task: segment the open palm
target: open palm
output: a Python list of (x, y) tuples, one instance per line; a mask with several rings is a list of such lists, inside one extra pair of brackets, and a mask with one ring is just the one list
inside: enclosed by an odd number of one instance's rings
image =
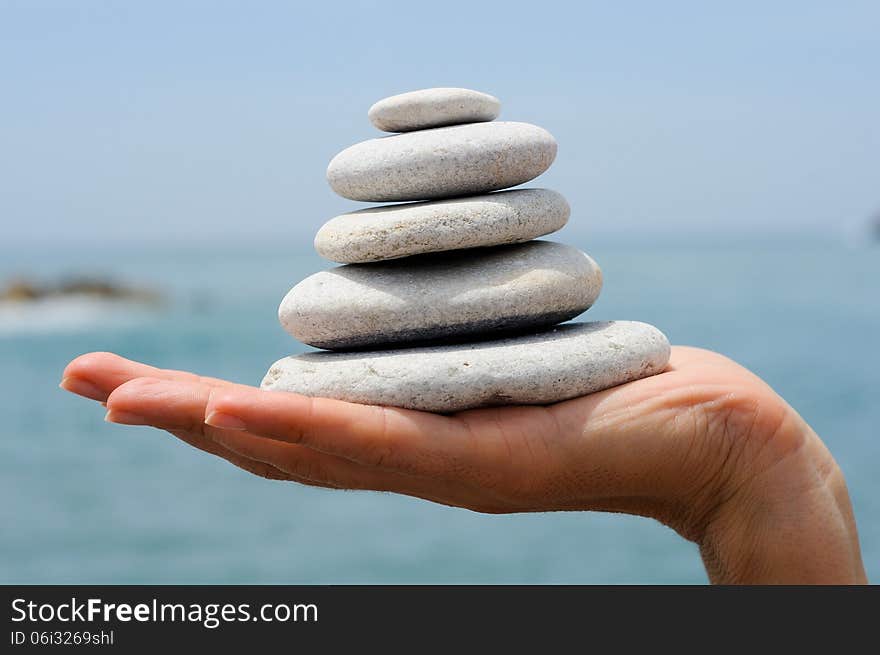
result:
[[(588, 396), (551, 405), (475, 409), (448, 416), (267, 391), (179, 371), (158, 369), (107, 353), (91, 353), (73, 360), (64, 371), (63, 388), (107, 404), (109, 422), (161, 427), (185, 442), (263, 477), (325, 487), (390, 491), (484, 512), (572, 510), (618, 511), (654, 517), (699, 544), (711, 579), (719, 581), (864, 581), (854, 522), (843, 477), (827, 449), (799, 416), (760, 379), (723, 356), (697, 349), (676, 347), (665, 373)], [(780, 548), (775, 536), (792, 527), (804, 536), (803, 548)], [(820, 555), (810, 553), (807, 541), (819, 538), (826, 547)]]

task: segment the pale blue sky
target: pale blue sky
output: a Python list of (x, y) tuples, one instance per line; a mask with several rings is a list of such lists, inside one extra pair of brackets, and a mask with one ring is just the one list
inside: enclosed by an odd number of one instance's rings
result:
[(880, 209), (880, 11), (878, 2), (441, 2), (50, 2), (0, 0), (0, 216), (3, 242), (74, 239), (89, 242), (129, 240), (216, 241), (282, 239), (307, 247), (316, 228), (335, 213), (362, 206), (334, 196), (323, 174), (330, 157), (349, 144), (378, 135), (365, 118), (369, 105), (385, 95), (428, 86), (465, 86), (493, 93), (502, 100), (502, 119), (532, 121), (549, 129), (561, 143), (554, 167), (532, 185), (553, 187), (566, 195), (574, 209), (569, 229), (580, 234), (842, 233)]

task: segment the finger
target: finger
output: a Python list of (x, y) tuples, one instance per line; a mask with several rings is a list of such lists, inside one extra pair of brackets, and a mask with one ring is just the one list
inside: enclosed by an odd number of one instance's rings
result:
[(291, 476), (285, 472), (270, 464), (249, 459), (234, 452), (209, 439), (184, 431), (175, 430), (168, 432), (193, 447), (226, 460), (239, 468), (263, 478), (275, 480), (292, 480)]
[(286, 443), (240, 431), (216, 431), (212, 438), (229, 450), (250, 461), (268, 464), (288, 474), (323, 486), (356, 490), (386, 491), (418, 496), (439, 502), (439, 494), (428, 491), (433, 485), (409, 476), (367, 468), (344, 459), (318, 452), (304, 446)]
[(369, 467), (376, 467), (418, 475), (434, 475), (449, 470), (451, 461), (464, 458), (464, 429), (461, 423), (450, 417), (404, 409), (364, 405), (323, 398), (313, 398), (286, 392), (261, 390), (248, 387), (215, 389), (206, 408), (206, 423), (212, 426), (242, 430), (288, 443), (300, 444), (324, 453), (336, 455)]
[[(148, 425), (165, 430), (200, 450), (222, 457), (242, 468), (263, 477), (285, 478), (300, 477), (304, 481), (317, 482), (283, 470), (267, 461), (253, 460), (244, 452), (236, 452), (223, 444), (223, 430), (207, 428), (201, 420), (210, 391), (209, 387), (189, 382), (168, 381), (152, 378), (138, 378), (121, 385), (113, 392), (108, 400), (108, 413), (106, 418), (109, 422), (130, 425)], [(233, 437), (239, 437), (241, 433), (234, 433)]]
[(445, 483), (417, 480), (411, 476), (369, 469), (342, 458), (316, 451), (304, 446), (262, 438), (246, 432), (206, 426), (202, 419), (213, 390), (210, 386), (189, 382), (169, 381), (147, 378), (139, 378), (123, 384), (112, 393), (108, 400), (108, 421), (126, 424), (150, 425), (178, 434), (194, 435), (196, 447), (205, 446), (205, 441), (212, 441), (244, 459), (268, 464), (293, 477), (323, 486), (352, 489), (364, 489), (402, 493), (442, 502)]
[[(114, 403), (112, 408), (108, 406), (107, 421), (128, 424), (149, 424), (149, 413), (158, 408), (161, 412), (162, 427), (178, 438), (198, 449), (223, 458), (241, 468), (262, 477), (281, 480), (290, 479), (288, 474), (264, 462), (255, 462), (233, 452), (204, 435), (202, 425), (185, 425), (183, 419), (174, 420), (170, 418), (175, 412), (185, 412), (185, 403), (169, 404), (164, 396), (147, 379), (129, 391), (138, 394), (137, 402), (126, 402), (125, 394), (121, 394), (121, 399)], [(184, 429), (174, 429), (173, 424), (184, 425)]]
[(449, 506), (462, 507), (488, 512), (510, 511), (510, 506), (499, 500), (492, 502), (492, 494), (461, 481), (453, 484), (441, 479), (425, 478), (362, 466), (345, 459), (318, 452), (306, 447), (282, 442), (238, 431), (234, 432), (222, 432), (216, 438), (229, 449), (253, 461), (269, 463), (295, 478), (300, 477), (315, 485), (343, 489), (391, 492), (410, 496)]
[(208, 438), (182, 431), (171, 431), (170, 434), (198, 449), (213, 455), (223, 458), (237, 467), (265, 479), (296, 482), (308, 486), (329, 489), (340, 489), (338, 486), (317, 482), (304, 477), (294, 475), (267, 462), (248, 458)]
[(63, 373), (61, 387), (70, 392), (95, 400), (105, 402), (113, 390), (130, 380), (142, 377), (168, 380), (193, 381), (216, 386), (228, 385), (233, 383), (214, 378), (202, 377), (188, 372), (162, 369), (127, 359), (112, 353), (104, 352), (93, 352), (78, 357), (69, 363)]

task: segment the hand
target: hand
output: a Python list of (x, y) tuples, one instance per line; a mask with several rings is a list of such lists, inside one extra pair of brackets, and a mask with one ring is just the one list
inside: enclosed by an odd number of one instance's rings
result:
[(585, 510), (623, 512), (656, 518), (698, 544), (711, 581), (721, 583), (866, 583), (854, 518), (843, 476), (827, 449), (804, 421), (760, 379), (721, 355), (696, 349), (675, 347), (667, 371), (656, 376), (550, 406), (524, 406), (472, 410), (449, 416), (272, 392), (178, 371), (162, 370), (103, 352), (80, 356), (66, 367), (62, 388), (107, 404), (109, 422), (154, 426), (259, 476), (323, 487), (388, 491), (482, 512)]

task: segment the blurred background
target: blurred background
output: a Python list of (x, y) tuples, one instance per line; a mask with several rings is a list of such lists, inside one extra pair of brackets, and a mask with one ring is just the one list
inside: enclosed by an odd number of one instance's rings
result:
[(258, 479), (153, 430), (104, 424), (102, 408), (57, 389), (65, 363), (83, 351), (108, 350), (151, 363), (256, 384), (273, 360), (305, 349), (280, 330), (275, 313), (283, 293), (309, 273), (329, 266), (310, 247), (315, 230), (328, 218), (359, 206), (332, 194), (323, 176), (330, 157), (352, 143), (379, 135), (365, 118), (369, 105), (390, 94), (432, 86), (465, 86), (499, 96), (503, 119), (535, 122), (555, 134), (560, 150), (554, 166), (534, 183), (565, 193), (573, 209), (570, 224), (556, 237), (591, 253), (606, 273), (603, 294), (587, 319), (643, 319), (663, 329), (672, 341), (717, 349), (762, 375), (815, 427), (844, 469), (853, 499), (869, 578), (880, 576), (880, 402), (880, 120), (880, 7), (874, 2), (739, 2), (495, 3), (57, 2), (0, 0), (0, 493), (0, 583), (646, 583), (704, 582), (697, 549), (657, 523), (635, 517), (579, 513), (485, 516), (385, 494), (329, 492)]

